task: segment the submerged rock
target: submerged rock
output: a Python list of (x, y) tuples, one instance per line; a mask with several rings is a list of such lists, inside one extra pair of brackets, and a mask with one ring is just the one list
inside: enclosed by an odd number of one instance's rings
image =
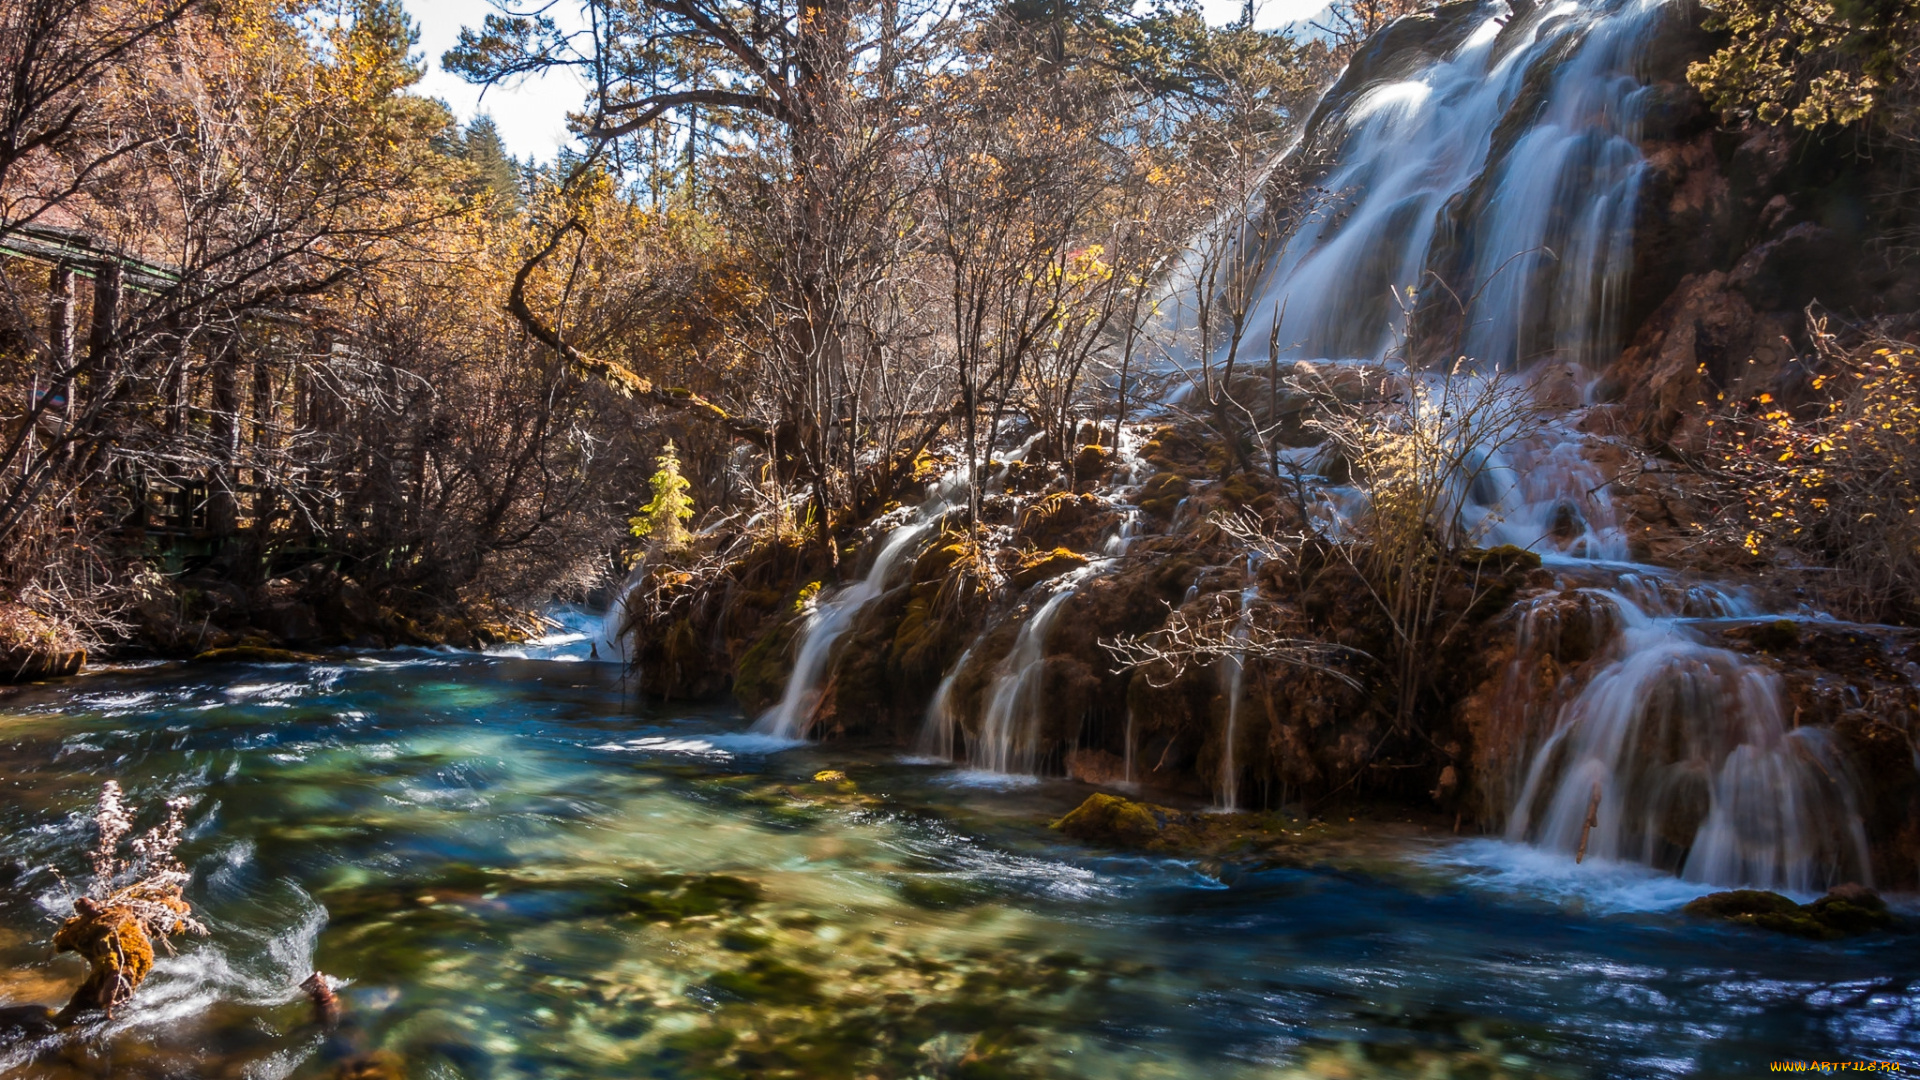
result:
[(1855, 884), (1839, 885), (1811, 904), (1803, 905), (1772, 891), (1743, 889), (1714, 893), (1693, 900), (1682, 909), (1689, 916), (1709, 918), (1815, 939), (1827, 939), (1891, 928), (1896, 921), (1883, 900), (1871, 889)]
[(400, 1059), (394, 1054), (384, 1051), (374, 1051), (342, 1062), (333, 1070), (332, 1077), (336, 1080), (400, 1080), (405, 1075)]
[(322, 662), (325, 658), (319, 654), (271, 647), (251, 645), (243, 645), (205, 650), (191, 658), (194, 663), (217, 663), (224, 662), (247, 663), (309, 663)]

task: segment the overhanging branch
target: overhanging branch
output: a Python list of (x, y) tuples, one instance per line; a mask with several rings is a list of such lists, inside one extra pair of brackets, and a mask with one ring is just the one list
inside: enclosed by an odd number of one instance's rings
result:
[(507, 302), (508, 310), (533, 337), (555, 350), (582, 376), (600, 380), (623, 396), (693, 413), (717, 424), (735, 437), (771, 452), (772, 440), (766, 428), (732, 416), (726, 410), (695, 393), (681, 388), (661, 388), (621, 364), (587, 355), (565, 341), (555, 330), (542, 322), (529, 306), (525, 297), (526, 284), (534, 270), (551, 255), (568, 232), (586, 233), (583, 225), (575, 218), (556, 230), (547, 245), (530, 257), (516, 274)]

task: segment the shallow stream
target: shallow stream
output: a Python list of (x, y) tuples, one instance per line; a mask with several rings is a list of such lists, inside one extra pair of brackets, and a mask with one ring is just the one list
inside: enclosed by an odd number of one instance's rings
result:
[[(0, 1043), (0, 1077), (324, 1077), (352, 1056), (388, 1050), (413, 1078), (810, 1077), (1178, 1077), (1754, 1074), (1776, 1059), (1889, 1060), (1920, 1066), (1920, 934), (1818, 944), (1690, 922), (1673, 910), (1699, 889), (1646, 872), (1570, 860), (1488, 840), (1409, 839), (1397, 858), (1309, 870), (1224, 868), (1078, 849), (1043, 826), (1088, 791), (1065, 781), (991, 787), (970, 774), (869, 751), (794, 746), (751, 734), (731, 710), (636, 703), (613, 665), (413, 652), (306, 665), (160, 666), (17, 690), (0, 705), (0, 1005), (61, 1004), (83, 968), (48, 945), (71, 894), (50, 866), (79, 883), (99, 784), (117, 778), (141, 806), (192, 794), (189, 897), (213, 930), (165, 960), (120, 1016), (61, 1036)], [(331, 1036), (314, 1029), (296, 985), (317, 967), (341, 980), (347, 1023)]]

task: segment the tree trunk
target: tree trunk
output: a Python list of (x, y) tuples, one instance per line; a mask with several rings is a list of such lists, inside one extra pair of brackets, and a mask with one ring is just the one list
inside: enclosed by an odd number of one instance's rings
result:
[(238, 524), (238, 506), (234, 490), (236, 480), (234, 464), (239, 446), (239, 395), (235, 356), (238, 350), (237, 334), (226, 332), (219, 336), (213, 346), (214, 354), (209, 363), (210, 397), (209, 434), (211, 461), (206, 474), (207, 502), (207, 530), (217, 543), (235, 536)]

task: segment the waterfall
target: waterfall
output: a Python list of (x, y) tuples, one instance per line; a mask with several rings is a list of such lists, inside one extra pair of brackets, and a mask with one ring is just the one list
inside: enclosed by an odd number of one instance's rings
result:
[(889, 532), (865, 577), (817, 600), (796, 635), (797, 657), (780, 701), (757, 720), (752, 730), (785, 739), (805, 738), (820, 700), (822, 684), (839, 638), (854, 625), (861, 610), (884, 592), (888, 576), (904, 557), (917, 549), (917, 542), (932, 530), (947, 506), (942, 502), (921, 511), (914, 520)]
[[(1394, 78), (1334, 87), (1297, 153), (1331, 147), (1331, 164), (1313, 180), (1325, 203), (1273, 252), (1242, 252), (1264, 263), (1240, 345), (1267, 341), (1277, 314), (1277, 339), (1287, 356), (1378, 361), (1408, 344), (1442, 359), (1462, 355), (1509, 371), (1550, 355), (1579, 364), (1610, 360), (1618, 340), (1637, 199), (1645, 162), (1638, 143), (1648, 92), (1639, 69), (1647, 44), (1669, 12), (1666, 0), (1560, 0), (1514, 14), (1497, 2), (1438, 26), (1428, 47), (1444, 54)], [(1191, 324), (1191, 310), (1174, 313), (1175, 323)], [(1430, 340), (1408, 343), (1409, 331)]]
[[(1244, 697), (1245, 661), (1243, 653), (1237, 653), (1221, 660), (1221, 673), (1228, 699), (1219, 778), (1216, 795), (1216, 808), (1230, 812), (1238, 810), (1238, 768), (1235, 755), (1239, 711)], [(1250, 632), (1251, 604), (1258, 594), (1258, 585), (1250, 584), (1241, 591), (1239, 616), (1232, 631), (1233, 641), (1246, 642)], [(1248, 561), (1248, 575), (1251, 580), (1255, 567), (1251, 555)]]
[[(1031, 774), (1038, 772), (1046, 661), (1046, 643), (1058, 615), (1081, 583), (1111, 566), (1109, 561), (1098, 561), (1035, 587), (1050, 592), (1021, 626), (1010, 652), (995, 665), (991, 682), (986, 691), (977, 737), (967, 742), (965, 755), (971, 767), (993, 772)], [(972, 660), (975, 648), (970, 646), (940, 683), (927, 710), (918, 751), (926, 756), (957, 759), (963, 733), (951, 699), (954, 683)]]
[[(1592, 371), (1617, 356), (1644, 160), (1639, 141), (1650, 92), (1642, 61), (1674, 6), (1666, 0), (1561, 0), (1510, 9), (1499, 3), (1396, 25), (1392, 55), (1365, 53), (1322, 103), (1295, 153), (1323, 156), (1311, 180), (1322, 202), (1273, 248), (1235, 250), (1259, 275), (1238, 348), (1248, 365), (1269, 359), (1251, 344), (1274, 340), (1287, 358), (1396, 366), (1416, 380), (1425, 366), (1466, 356), (1482, 370), (1529, 371), (1537, 398), (1569, 413), (1518, 443), (1489, 451), (1471, 490), (1456, 495), (1472, 543), (1532, 549), (1557, 570), (1612, 580), (1580, 592), (1586, 641), (1551, 701), (1524, 707), (1509, 748), (1516, 766), (1508, 838), (1575, 855), (1660, 865), (1696, 882), (1805, 890), (1868, 876), (1865, 836), (1846, 764), (1826, 733), (1790, 722), (1781, 677), (1762, 664), (1708, 644), (1690, 620), (1753, 614), (1744, 597), (1633, 564), (1608, 484), (1576, 422)], [(1187, 361), (1231, 343), (1192, 341), (1196, 266), (1219, 249), (1195, 255), (1170, 299), (1171, 351)], [(1529, 638), (1566, 613), (1564, 593), (1522, 613), (1521, 652), (1509, 681), (1526, 705), (1537, 697)], [(1315, 525), (1328, 539), (1347, 538), (1365, 497), (1331, 484), (1313, 493)], [(1235, 803), (1240, 665), (1222, 661), (1227, 717), (1218, 800)], [(1287, 450), (1294, 464), (1318, 468), (1320, 449)]]
[(1044, 703), (1045, 648), (1055, 618), (1080, 583), (1104, 565), (1095, 563), (1061, 576), (1052, 583), (1052, 594), (1021, 627), (1010, 653), (997, 665), (980, 721), (979, 736), (969, 748), (969, 761), (974, 767), (994, 772), (1031, 774), (1037, 772), (1041, 713)]
[(1628, 542), (1611, 501), (1609, 479), (1596, 464), (1582, 454), (1583, 440), (1564, 423), (1550, 425), (1536, 436), (1494, 455), (1478, 482), (1480, 499), (1469, 499), (1466, 516), (1470, 528), (1486, 546), (1513, 545), (1556, 559), (1620, 561), (1628, 558)]
[(1510, 839), (1585, 857), (1631, 861), (1673, 869), (1688, 881), (1812, 892), (1838, 881), (1870, 881), (1866, 839), (1846, 766), (1822, 729), (1790, 726), (1783, 712), (1780, 679), (1770, 669), (1696, 639), (1682, 615), (1649, 612), (1616, 591), (1582, 590), (1611, 608), (1619, 626), (1585, 686), (1561, 707), (1552, 733), (1533, 755), (1507, 831)]
[(974, 652), (970, 646), (943, 677), (930, 701), (925, 717), (918, 753), (928, 757), (951, 760), (957, 756), (959, 732), (957, 718), (952, 711), (951, 698), (954, 681), (960, 672), (966, 668)]

